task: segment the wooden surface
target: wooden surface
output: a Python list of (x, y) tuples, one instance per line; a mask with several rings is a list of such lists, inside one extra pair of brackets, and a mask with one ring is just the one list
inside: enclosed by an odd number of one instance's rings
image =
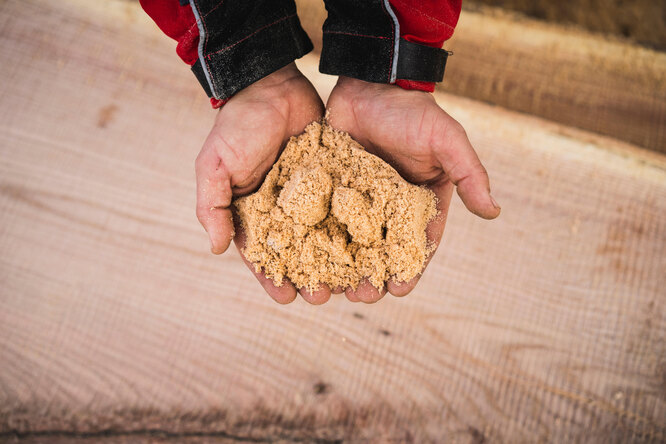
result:
[[(463, 123), (491, 174), (495, 195), (504, 208), (500, 219), (489, 223), (471, 216), (455, 199), (443, 244), (413, 295), (402, 299), (388, 297), (373, 306), (354, 304), (339, 296), (320, 308), (299, 301), (283, 307), (268, 300), (235, 253), (213, 258), (194, 214), (193, 160), (214, 116), (191, 73), (175, 57), (173, 42), (163, 38), (134, 2), (69, 0), (60, 2), (10, 0), (0, 3), (0, 259), (0, 440), (120, 442), (302, 441), (393, 442), (664, 442), (666, 418), (666, 162), (660, 157), (614, 141), (445, 94), (437, 95), (440, 104)], [(334, 79), (316, 75), (316, 57), (308, 57), (301, 63), (325, 96)]]
[(666, 2), (650, 0), (624, 0), (619, 2), (615, 0), (578, 0), (573, 8), (565, 2), (554, 2), (550, 0), (470, 0), (465, 2), (466, 7), (477, 8), (486, 5), (514, 11), (545, 21), (561, 23), (566, 25), (574, 24), (590, 31), (626, 37), (641, 44), (661, 50), (666, 50)]
[[(453, 38), (444, 45), (455, 53), (447, 63), (445, 81), (437, 86), (443, 91), (502, 106), (514, 110), (540, 116), (564, 124), (610, 136), (659, 152), (666, 153), (666, 54), (575, 29), (498, 13), (463, 10)], [(327, 15), (321, 0), (298, 0), (299, 14), (305, 28), (317, 46), (321, 46), (321, 25)]]

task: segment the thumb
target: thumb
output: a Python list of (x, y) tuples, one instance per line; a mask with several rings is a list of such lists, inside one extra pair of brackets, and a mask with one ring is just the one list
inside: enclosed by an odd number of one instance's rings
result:
[(220, 254), (226, 251), (234, 235), (234, 229), (232, 215), (230, 207), (232, 196), (229, 174), (214, 150), (208, 150), (204, 149), (197, 158), (195, 165), (197, 184), (197, 206), (196, 210), (197, 218), (209, 235), (211, 246), (211, 251), (215, 254)]
[(500, 213), (501, 209), (490, 193), (489, 177), (472, 146), (463, 127), (450, 116), (440, 109), (443, 118), (435, 120), (441, 123), (435, 127), (432, 132), (431, 146), (438, 161), (449, 178), (457, 187), (458, 194), (469, 211), (485, 219), (495, 219)]

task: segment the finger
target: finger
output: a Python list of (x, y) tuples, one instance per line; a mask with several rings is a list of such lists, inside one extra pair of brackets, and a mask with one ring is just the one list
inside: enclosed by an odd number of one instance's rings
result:
[(344, 293), (344, 288), (338, 285), (332, 289), (331, 288), (331, 293), (335, 295)]
[(296, 297), (296, 289), (291, 282), (284, 278), (280, 286), (276, 286), (272, 280), (266, 277), (263, 272), (256, 272), (253, 264), (246, 259), (242, 252), (245, 246), (246, 240), (246, 235), (240, 224), (236, 224), (236, 234), (234, 238), (234, 242), (245, 264), (255, 276), (264, 289), (272, 299), (281, 304), (287, 304), (292, 302)]
[(439, 122), (432, 132), (431, 146), (438, 161), (451, 180), (457, 187), (457, 192), (468, 210), (481, 217), (488, 219), (492, 219), (498, 216), (501, 210), (499, 206), (490, 194), (489, 178), (486, 170), (481, 163), (469, 140), (465, 131), (461, 125), (442, 110), (438, 109), (441, 117), (435, 121)]
[(272, 279), (267, 278), (263, 272), (256, 272), (253, 265), (243, 257), (243, 259), (246, 265), (254, 275), (268, 295), (274, 300), (280, 304), (289, 304), (295, 300), (297, 293), (296, 289), (292, 283), (287, 278), (283, 278), (280, 286), (276, 286)]
[(344, 293), (347, 299), (351, 302), (356, 303), (360, 302), (360, 299), (351, 291), (347, 292), (346, 290)]
[(220, 254), (227, 250), (234, 233), (232, 215), (230, 209), (232, 195), (229, 176), (226, 169), (215, 152), (204, 148), (196, 159), (195, 166), (197, 185), (197, 204), (196, 213), (198, 219), (208, 234), (211, 244), (211, 251), (215, 254)]
[(387, 288), (388, 292), (397, 297), (403, 297), (410, 293), (415, 287), (433, 256), (440, 243), (445, 227), (453, 189), (453, 185), (450, 181), (441, 179), (437, 182), (430, 185), (429, 187), (435, 194), (437, 198), (437, 214), (433, 220), (431, 220), (426, 228), (426, 234), (429, 245), (433, 245), (434, 249), (430, 253), (426, 259), (424, 264), (423, 271), (418, 275), (406, 282), (401, 282), (391, 279), (387, 282)]
[(422, 275), (419, 275), (406, 282), (399, 282), (392, 279), (387, 282), (387, 288), (388, 292), (394, 296), (399, 297), (403, 297), (410, 293), (415, 287), (419, 280)]
[(299, 290), (299, 294), (308, 302), (313, 305), (319, 305), (323, 304), (329, 300), (331, 296), (331, 292), (329, 286), (324, 284), (320, 284), (319, 288), (313, 292), (311, 292), (304, 287)]
[(363, 278), (356, 289), (357, 290), (353, 290), (350, 286), (345, 291), (347, 298), (351, 300), (350, 297), (355, 298), (365, 303), (374, 303), (380, 300), (386, 293), (386, 288), (382, 287), (380, 291), (372, 285), (367, 278)]
[(279, 287), (275, 285), (272, 279), (267, 278), (263, 272), (256, 272), (253, 264), (250, 262), (242, 255), (241, 249), (236, 243), (236, 245), (241, 253), (241, 257), (248, 268), (254, 275), (269, 296), (277, 302), (281, 304), (287, 304), (293, 302), (297, 293), (295, 288), (291, 282), (285, 278)]

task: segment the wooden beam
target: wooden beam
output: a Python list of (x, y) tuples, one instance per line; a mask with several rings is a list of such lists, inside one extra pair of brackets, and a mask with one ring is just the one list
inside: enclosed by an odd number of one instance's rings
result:
[(620, 2), (613, 0), (579, 0), (575, 3), (575, 7), (565, 2), (555, 2), (548, 0), (470, 0), (465, 2), (466, 7), (475, 9), (493, 7), (500, 7), (504, 10), (511, 10), (541, 20), (565, 24), (572, 24), (593, 32), (621, 36), (636, 42), (662, 51), (666, 50), (666, 3), (650, 0), (625, 0)]
[[(492, 176), (494, 194), (503, 206), (503, 215), (493, 223), (474, 218), (456, 199), (451, 210), (444, 242), (413, 295), (401, 299), (388, 297), (375, 305), (351, 304), (341, 296), (318, 308), (299, 301), (282, 307), (268, 299), (234, 252), (217, 258), (209, 254), (206, 236), (195, 219), (193, 161), (215, 116), (195, 79), (175, 54), (174, 47), (139, 10), (136, 2), (71, 0), (9, 0), (0, 4), (0, 60), (0, 105), (0, 360), (0, 441), (23, 438), (31, 442), (226, 442), (236, 440), (274, 441), (429, 442), (553, 442), (664, 441), (666, 325), (664, 292), (666, 237), (666, 165), (664, 158), (622, 143), (440, 92), (436, 99), (463, 123)], [(300, 62), (324, 97), (335, 79), (317, 74), (315, 55)]]

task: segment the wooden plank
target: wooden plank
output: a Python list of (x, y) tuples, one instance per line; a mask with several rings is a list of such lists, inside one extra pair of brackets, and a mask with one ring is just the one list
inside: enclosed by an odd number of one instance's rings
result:
[[(571, 28), (508, 15), (484, 13), (464, 10), (453, 38), (444, 46), (455, 53), (448, 63), (445, 81), (437, 87), (443, 91), (498, 105), (514, 110), (543, 117), (564, 124), (610, 136), (659, 152), (666, 153), (666, 53), (653, 50)], [(321, 45), (321, 26), (326, 16), (322, 2), (315, 0), (300, 0), (298, 4), (302, 22), (318, 49)]]
[[(0, 284), (0, 440), (22, 437), (31, 442), (105, 441), (222, 442), (236, 440), (347, 440), (353, 442), (610, 442), (663, 442), (666, 436), (666, 321), (665, 317), (666, 165), (663, 158), (617, 142), (445, 94), (436, 97), (465, 127), (492, 175), (495, 195), (503, 205), (503, 215), (494, 223), (475, 219), (455, 200), (444, 242), (416, 291), (404, 300), (388, 297), (373, 306), (353, 304), (340, 297), (318, 308), (299, 300), (287, 307), (271, 303), (234, 253), (218, 258), (208, 254), (206, 238), (195, 218), (193, 160), (214, 116), (190, 72), (175, 58), (173, 43), (163, 38), (134, 2), (8, 0), (0, 4), (0, 55), (0, 78)], [(334, 79), (317, 75), (314, 55), (301, 63), (325, 96)]]
[(626, 0), (619, 2), (612, 0), (578, 0), (574, 8), (563, 2), (554, 2), (547, 0), (532, 0), (528, 2), (521, 0), (472, 0), (465, 3), (467, 7), (471, 7), (476, 9), (491, 6), (513, 11), (543, 20), (565, 24), (574, 24), (590, 31), (626, 37), (641, 44), (661, 50), (666, 50), (666, 3), (649, 0)]

